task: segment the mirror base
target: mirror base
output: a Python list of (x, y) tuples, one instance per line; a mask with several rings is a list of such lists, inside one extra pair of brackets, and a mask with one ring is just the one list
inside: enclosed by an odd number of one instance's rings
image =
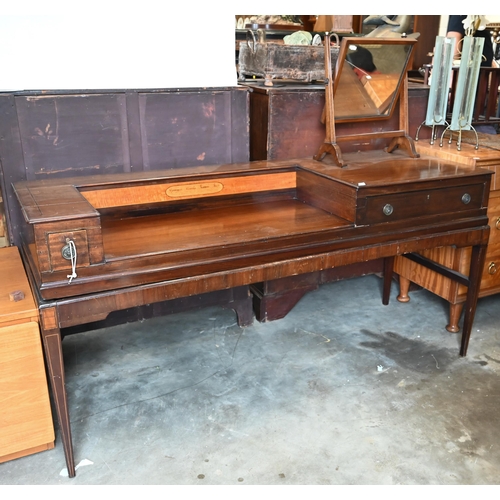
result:
[(341, 151), (339, 146), (335, 143), (330, 143), (324, 142), (320, 148), (317, 154), (313, 156), (313, 159), (317, 161), (322, 161), (326, 154), (329, 153), (332, 155), (335, 162), (339, 167), (345, 167), (346, 165), (343, 160)]
[(421, 156), (417, 152), (413, 140), (407, 135), (399, 136), (392, 139), (390, 143), (385, 150), (386, 152), (390, 153), (394, 151), (395, 149), (400, 148), (406, 151), (409, 156), (413, 158), (418, 158)]

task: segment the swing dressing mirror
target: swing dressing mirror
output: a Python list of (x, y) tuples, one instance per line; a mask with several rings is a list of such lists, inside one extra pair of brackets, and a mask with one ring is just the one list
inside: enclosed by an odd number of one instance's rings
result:
[(381, 39), (375, 38), (346, 37), (342, 41), (334, 81), (333, 93), (334, 97), (335, 122), (389, 118), (394, 110), (401, 85), (406, 73), (416, 39), (409, 38)]

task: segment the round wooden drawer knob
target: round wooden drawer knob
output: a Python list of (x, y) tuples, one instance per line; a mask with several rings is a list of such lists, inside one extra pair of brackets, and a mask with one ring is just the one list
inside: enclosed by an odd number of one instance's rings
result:
[(383, 208), (383, 213), (387, 216), (391, 215), (393, 212), (393, 206), (389, 204), (386, 204)]

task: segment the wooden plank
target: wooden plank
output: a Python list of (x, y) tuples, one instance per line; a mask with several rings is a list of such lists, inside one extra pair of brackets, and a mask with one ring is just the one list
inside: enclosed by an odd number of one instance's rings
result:
[(14, 96), (8, 93), (0, 94), (0, 189), (2, 193), (4, 213), (9, 237), (9, 243), (19, 239), (23, 222), (23, 217), (20, 211), (14, 194), (11, 185), (14, 182), (26, 179), (27, 173), (24, 167), (24, 161), (20, 136), (19, 126)]
[[(228, 211), (226, 207), (197, 211), (195, 216), (190, 212), (182, 212), (156, 216), (103, 220), (103, 237), (107, 261), (128, 256), (151, 254), (161, 252), (183, 252), (182, 260), (187, 259), (186, 251), (193, 249), (204, 249), (203, 261), (210, 259), (209, 247), (224, 247), (237, 244), (247, 248), (247, 243), (300, 235), (348, 225), (346, 221), (297, 200), (290, 199), (279, 202), (238, 206), (234, 206)], [(170, 260), (169, 256), (164, 257), (165, 266)], [(225, 252), (231, 254), (238, 249), (229, 250)], [(243, 234), (245, 243), (242, 242)]]
[(103, 172), (119, 172), (128, 170), (128, 133), (126, 119), (125, 97), (121, 94), (82, 94), (78, 95), (51, 95), (17, 96), (15, 100), (19, 123), (25, 167), (36, 179), (48, 176), (67, 176), (70, 170), (72, 175)]
[(2, 417), (2, 424), (0, 428), (0, 462), (9, 459), (11, 454), (20, 454), (30, 453), (34, 447), (37, 452), (40, 445), (43, 449), (52, 447), (55, 438), (39, 330), (37, 322), (28, 322), (22, 324), (0, 327), (0, 413)]
[(183, 91), (167, 93), (139, 93), (139, 102), (141, 129), (141, 140), (144, 169), (151, 170), (167, 168), (176, 168), (188, 165), (203, 165), (234, 162), (232, 151), (233, 134), (232, 127), (231, 97), (230, 93), (214, 90), (207, 90), (203, 92)]
[(296, 185), (296, 171), (291, 171), (274, 174), (256, 175), (236, 177), (221, 177), (214, 180), (209, 179), (196, 182), (191, 181), (163, 183), (137, 186), (119, 187), (92, 190), (82, 189), (81, 194), (96, 209), (160, 203), (172, 203), (182, 199), (195, 199), (207, 196), (225, 196), (238, 194), (289, 189), (294, 189)]
[[(1, 417), (0, 434), (0, 462), (19, 457), (53, 447), (55, 439), (38, 323), (38, 313), (17, 247), (0, 248), (0, 413)], [(12, 294), (23, 298), (19, 300), (11, 300)]]

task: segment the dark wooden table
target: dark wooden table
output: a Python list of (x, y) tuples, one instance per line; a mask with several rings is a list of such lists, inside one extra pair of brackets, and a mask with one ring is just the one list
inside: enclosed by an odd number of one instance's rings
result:
[(395, 257), (441, 246), (471, 247), (472, 255), (468, 277), (429, 261), (423, 263), (468, 287), (460, 354), (466, 355), (477, 301), (479, 283), (489, 231), (486, 213), (491, 172), (464, 168), (436, 160), (407, 158), (404, 154), (375, 152), (345, 155), (349, 167), (341, 169), (327, 161), (319, 162), (309, 159), (257, 162), (177, 170), (15, 183), (14, 189), (25, 218), (22, 251), (40, 312), (42, 337), (70, 478), (75, 475), (71, 429), (66, 395), (62, 343), (63, 330), (100, 322), (112, 312), (214, 292), (241, 290), (243, 295), (235, 295), (234, 307), (248, 322), (248, 286), (264, 286), (269, 282), (381, 259), (384, 273), (383, 304), (388, 304)]

